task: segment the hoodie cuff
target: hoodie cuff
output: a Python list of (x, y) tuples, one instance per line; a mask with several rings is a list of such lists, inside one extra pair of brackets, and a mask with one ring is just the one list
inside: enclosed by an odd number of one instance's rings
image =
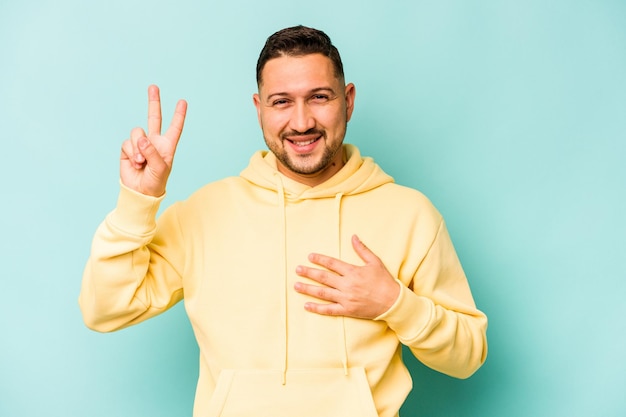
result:
[(395, 303), (387, 311), (374, 319), (385, 321), (389, 327), (395, 332), (402, 343), (407, 343), (416, 339), (423, 331), (427, 326), (434, 314), (434, 304), (430, 299), (418, 295), (405, 286), (402, 282), (396, 279), (400, 285), (400, 293)]
[(109, 224), (120, 230), (133, 235), (145, 235), (153, 231), (156, 227), (156, 217), (161, 202), (165, 196), (155, 197), (142, 194), (129, 188), (120, 182), (120, 190), (116, 207), (107, 217)]

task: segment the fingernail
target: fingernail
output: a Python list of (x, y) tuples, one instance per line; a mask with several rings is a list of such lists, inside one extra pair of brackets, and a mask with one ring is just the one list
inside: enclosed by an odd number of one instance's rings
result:
[(140, 149), (144, 149), (148, 146), (148, 142), (146, 138), (144, 137), (143, 137), (138, 140), (138, 145)]

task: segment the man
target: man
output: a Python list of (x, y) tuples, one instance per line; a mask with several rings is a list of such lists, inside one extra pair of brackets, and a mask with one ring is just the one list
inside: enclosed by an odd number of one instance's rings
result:
[(186, 114), (186, 102), (178, 102), (170, 128), (162, 136), (159, 92), (156, 86), (149, 87), (148, 132), (136, 127), (122, 146), (121, 158), (121, 189), (117, 205), (97, 230), (85, 272), (79, 301), (86, 324), (97, 331), (111, 331), (135, 324), (166, 310), (183, 299), (200, 348), (200, 368), (193, 416), (395, 417), (411, 388), (411, 379), (401, 359), (401, 343), (407, 345), (419, 360), (433, 369), (461, 378), (469, 377), (486, 360), (486, 316), (476, 308), (466, 279), (440, 214), (420, 192), (397, 185), (369, 158), (362, 158), (355, 146), (342, 144), (354, 106), (355, 85), (346, 84), (338, 51), (323, 32), (300, 26), (278, 31), (267, 40), (257, 63), (258, 93), (252, 96), (268, 150), (257, 152), (241, 175), (206, 185), (187, 200), (173, 204), (155, 221)]

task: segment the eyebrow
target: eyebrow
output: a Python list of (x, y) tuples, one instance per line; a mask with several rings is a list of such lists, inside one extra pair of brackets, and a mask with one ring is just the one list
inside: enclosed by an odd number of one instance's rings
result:
[[(319, 87), (313, 89), (309, 91), (309, 94), (313, 94), (321, 92), (328, 92), (334, 95), (336, 94), (334, 90), (330, 87)], [(277, 97), (290, 96), (290, 93), (286, 92), (279, 92), (277, 93), (273, 93), (268, 96), (266, 100), (266, 102), (270, 101), (273, 97)]]

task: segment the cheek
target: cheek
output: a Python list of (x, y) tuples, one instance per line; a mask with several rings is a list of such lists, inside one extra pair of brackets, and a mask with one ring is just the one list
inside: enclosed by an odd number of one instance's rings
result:
[(262, 114), (260, 119), (262, 128), (264, 132), (269, 133), (273, 135), (277, 135), (283, 130), (288, 123), (288, 117), (283, 113), (271, 112), (267, 112)]
[(337, 131), (343, 130), (346, 122), (345, 110), (336, 109), (328, 110), (330, 111), (324, 112), (318, 119), (319, 124), (326, 129), (331, 129)]

